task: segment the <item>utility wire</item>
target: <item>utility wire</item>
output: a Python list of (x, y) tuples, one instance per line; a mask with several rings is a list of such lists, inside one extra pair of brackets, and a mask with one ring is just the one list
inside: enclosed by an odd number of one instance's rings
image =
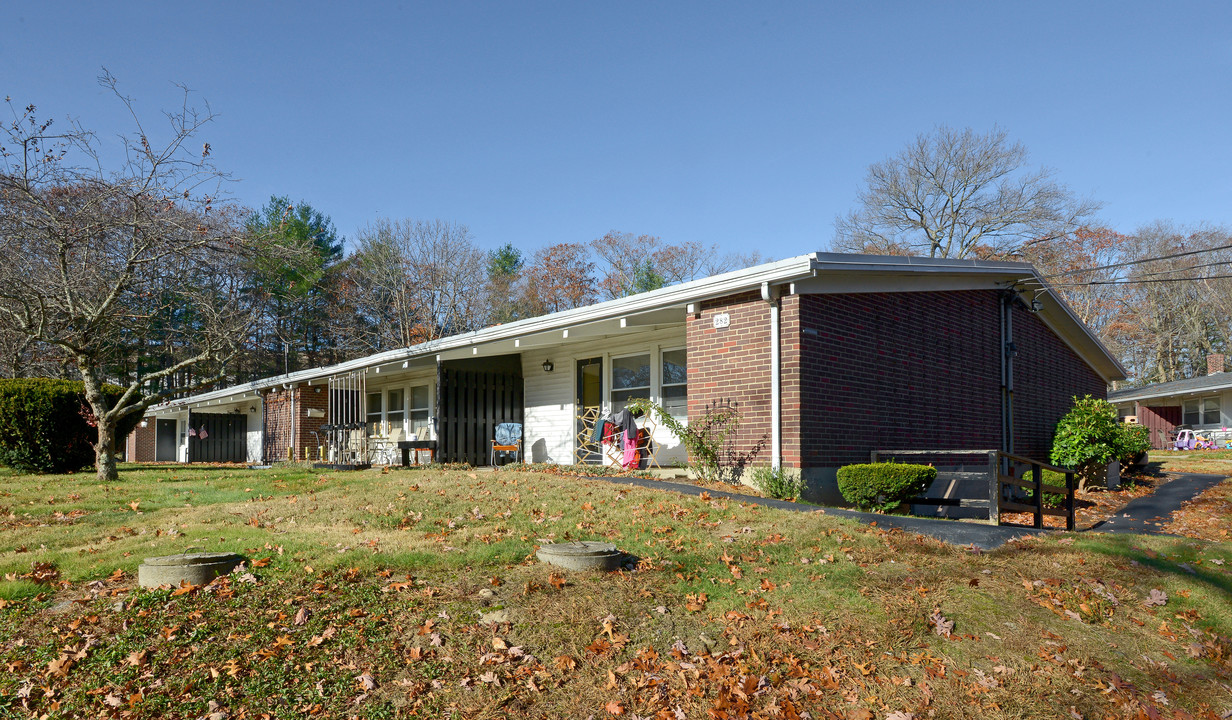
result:
[(1153, 278), (1079, 282), (1067, 283), (1052, 283), (1040, 286), (1042, 291), (1052, 288), (1068, 287), (1119, 285), (1197, 281), (1232, 278), (1232, 274), (1223, 274), (1221, 275), (1210, 275), (1198, 277), (1164, 278)]
[[(1144, 273), (1133, 278), (1126, 278), (1118, 280), (1097, 280), (1051, 283), (1045, 283), (1034, 278), (1029, 278), (1022, 281), (1027, 284), (1037, 284), (1041, 286), (1065, 286), (1069, 287), (1093, 284), (1111, 284), (1115, 283), (1126, 284), (1148, 278), (1211, 267), (1219, 266), (1224, 267), (1229, 266), (1229, 262), (1222, 260), (1183, 267), (1173, 268)], [(1196, 278), (1176, 278), (1177, 280), (1196, 279), (1206, 279), (1203, 277)]]
[(1182, 257), (1232, 248), (1232, 243), (1214, 247), (1176, 253), (1150, 258), (1135, 260), (1095, 267), (1065, 271), (1043, 276), (1040, 278), (1045, 279), (1101, 270), (1112, 269)]

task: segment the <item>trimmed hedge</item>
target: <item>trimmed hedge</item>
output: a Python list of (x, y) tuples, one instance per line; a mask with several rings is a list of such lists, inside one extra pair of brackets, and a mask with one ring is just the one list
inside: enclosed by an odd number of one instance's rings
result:
[[(0, 464), (22, 472), (57, 473), (76, 471), (93, 464), (95, 459), (93, 443), (97, 441), (97, 430), (89, 424), (82, 411), (86, 407), (83, 382), (42, 378), (0, 379)], [(140, 421), (140, 414), (133, 414), (121, 422), (117, 430), (117, 444), (121, 443)], [(103, 391), (114, 404), (123, 393), (123, 388), (108, 384)]]
[(839, 469), (837, 475), (839, 490), (845, 499), (862, 510), (890, 511), (906, 500), (924, 493), (936, 478), (937, 472), (935, 467), (904, 463), (887, 462), (883, 463), (849, 465)]

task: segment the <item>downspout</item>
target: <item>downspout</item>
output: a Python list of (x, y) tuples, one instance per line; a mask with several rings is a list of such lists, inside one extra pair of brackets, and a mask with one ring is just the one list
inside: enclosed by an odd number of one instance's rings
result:
[(781, 384), (780, 331), (779, 304), (768, 282), (762, 282), (761, 287), (761, 298), (769, 304), (770, 312), (771, 415), (772, 423), (771, 452), (771, 467), (776, 470), (781, 469)]
[(1015, 295), (1012, 291), (1008, 291), (1001, 296), (1001, 333), (1002, 403), (1002, 447), (1006, 453), (1014, 453), (1014, 430), (1013, 407), (1014, 384), (1013, 380), (1014, 372), (1013, 362), (1017, 351), (1014, 341), (1012, 320)]
[(290, 440), (287, 461), (294, 462), (297, 443), (297, 423), (294, 388), (293, 384), (284, 383), (283, 386), (288, 395), (288, 403), (290, 414)]

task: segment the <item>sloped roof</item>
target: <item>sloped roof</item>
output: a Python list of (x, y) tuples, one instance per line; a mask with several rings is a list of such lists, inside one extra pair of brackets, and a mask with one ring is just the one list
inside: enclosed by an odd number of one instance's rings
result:
[[(333, 375), (367, 367), (423, 358), (495, 342), (678, 308), (682, 322), (686, 305), (760, 288), (764, 284), (797, 286), (798, 292), (862, 292), (972, 288), (1002, 288), (1029, 281), (1034, 289), (1048, 285), (1030, 263), (846, 254), (817, 252), (776, 261), (600, 303), (503, 324), (380, 353), (329, 366), (308, 369), (207, 392), (157, 405), (151, 411), (178, 409), (188, 405), (296, 383), (327, 379)], [(1124, 369), (1065, 302), (1052, 292), (1040, 296), (1044, 304), (1038, 316), (1101, 376), (1110, 381), (1125, 378)]]
[(1163, 398), (1232, 389), (1232, 372), (1224, 372), (1204, 376), (1119, 390), (1109, 393), (1108, 398), (1113, 403)]

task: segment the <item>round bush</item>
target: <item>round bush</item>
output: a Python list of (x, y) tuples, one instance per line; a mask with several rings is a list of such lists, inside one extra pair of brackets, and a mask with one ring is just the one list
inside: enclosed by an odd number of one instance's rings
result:
[[(57, 473), (75, 471), (93, 464), (95, 457), (93, 445), (97, 440), (97, 430), (87, 420), (82, 410), (89, 407), (85, 402), (83, 382), (38, 378), (0, 380), (0, 464), (22, 472)], [(137, 413), (127, 417), (117, 430), (118, 441), (122, 441), (141, 419)], [(103, 391), (113, 403), (117, 401), (124, 391), (120, 387), (109, 385)]]
[(849, 465), (839, 469), (837, 476), (839, 490), (846, 500), (861, 509), (887, 511), (893, 509), (906, 500), (924, 493), (936, 478), (937, 472), (935, 467), (904, 463), (887, 462), (883, 463)]
[(1139, 455), (1150, 449), (1149, 432), (1144, 426), (1124, 424), (1118, 421), (1116, 408), (1109, 401), (1088, 396), (1075, 398), (1073, 407), (1057, 424), (1050, 458), (1053, 464), (1076, 469), (1083, 489), (1089, 484), (1101, 484), (1105, 467), (1116, 459), (1124, 465), (1132, 464)]

